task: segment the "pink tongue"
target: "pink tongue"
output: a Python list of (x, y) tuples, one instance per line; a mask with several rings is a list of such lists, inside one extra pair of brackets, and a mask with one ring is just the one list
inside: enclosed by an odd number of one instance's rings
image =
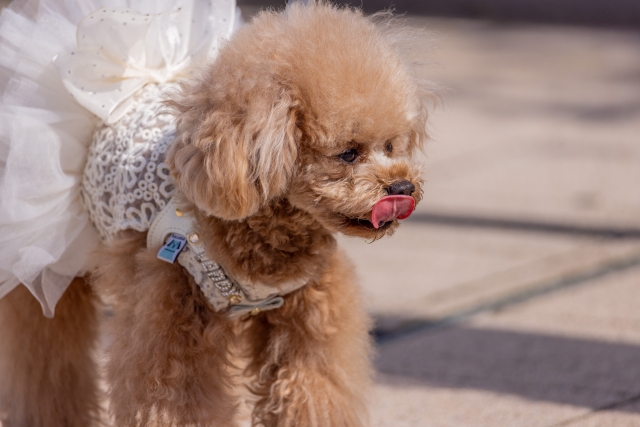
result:
[(375, 204), (372, 211), (371, 220), (373, 226), (377, 229), (386, 222), (396, 219), (404, 219), (410, 216), (415, 207), (415, 202), (412, 196), (398, 195), (390, 195), (382, 198)]

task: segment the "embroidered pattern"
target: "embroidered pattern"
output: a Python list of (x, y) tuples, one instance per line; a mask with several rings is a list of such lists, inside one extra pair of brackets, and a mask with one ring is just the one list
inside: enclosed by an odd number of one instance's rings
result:
[(131, 108), (122, 118), (112, 125), (101, 123), (95, 131), (88, 155), (82, 183), (82, 197), (91, 219), (104, 240), (111, 240), (117, 232), (127, 229), (147, 231), (153, 220), (173, 195), (175, 188), (168, 166), (164, 163), (165, 155), (168, 147), (175, 138), (175, 116), (162, 111), (165, 92), (172, 84), (148, 84), (137, 94)]

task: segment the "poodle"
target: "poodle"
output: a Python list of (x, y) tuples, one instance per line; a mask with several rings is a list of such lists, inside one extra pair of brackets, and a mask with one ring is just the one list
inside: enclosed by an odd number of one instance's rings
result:
[[(336, 244), (336, 232), (373, 241), (394, 232), (421, 199), (423, 181), (417, 155), (427, 138), (424, 97), (430, 95), (399, 51), (397, 33), (387, 21), (364, 16), (360, 11), (321, 1), (291, 5), (282, 11), (263, 11), (231, 37), (212, 64), (201, 64), (162, 100), (175, 125), (164, 154), (175, 190), (167, 216), (190, 219), (193, 232), (185, 240), (149, 239), (152, 231), (122, 230), (103, 243), (93, 257), (92, 272), (74, 280), (59, 302), (54, 319), (44, 318), (36, 301), (24, 287), (18, 287), (0, 302), (0, 415), (4, 427), (87, 426), (100, 421), (103, 399), (99, 390), (106, 387), (112, 424), (119, 426), (237, 426), (239, 388), (246, 387), (253, 397), (251, 424), (274, 427), (354, 427), (367, 425), (366, 397), (372, 381), (370, 319), (365, 309), (352, 264)], [(181, 263), (158, 258), (163, 249), (178, 252), (193, 242), (191, 262), (221, 272), (225, 281), (222, 287), (214, 288), (216, 307), (196, 273)], [(263, 293), (261, 303), (252, 302), (251, 295)]]

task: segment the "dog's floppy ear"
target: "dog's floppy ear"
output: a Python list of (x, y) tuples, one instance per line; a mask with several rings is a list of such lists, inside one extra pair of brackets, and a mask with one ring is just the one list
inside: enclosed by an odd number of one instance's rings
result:
[(290, 91), (272, 82), (255, 82), (251, 90), (242, 90), (237, 83), (225, 88), (219, 84), (212, 84), (206, 79), (193, 86), (183, 87), (182, 93), (170, 105), (178, 110), (177, 137), (167, 155), (167, 161), (180, 191), (200, 209), (211, 215), (228, 220), (236, 220), (250, 216), (270, 200), (283, 194), (294, 171), (297, 154), (297, 141), (301, 135), (296, 126), (298, 104)]

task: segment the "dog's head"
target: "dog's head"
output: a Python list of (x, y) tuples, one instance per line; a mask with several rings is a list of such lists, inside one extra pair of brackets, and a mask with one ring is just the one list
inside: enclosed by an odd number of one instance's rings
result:
[(248, 25), (239, 30), (222, 49), (217, 59), (195, 83), (184, 87), (182, 94), (174, 103), (178, 111), (178, 137), (167, 158), (181, 192), (200, 209), (211, 215), (230, 220), (247, 218), (275, 199), (287, 199), (292, 205), (309, 213), (328, 229), (351, 235), (374, 238), (394, 229), (398, 218), (406, 216), (421, 197), (421, 171), (413, 157), (426, 139), (425, 128), (426, 113), (421, 102), (421, 89), (383, 31), (358, 11), (337, 8), (322, 2), (306, 5), (294, 4), (281, 13), (263, 12)]

